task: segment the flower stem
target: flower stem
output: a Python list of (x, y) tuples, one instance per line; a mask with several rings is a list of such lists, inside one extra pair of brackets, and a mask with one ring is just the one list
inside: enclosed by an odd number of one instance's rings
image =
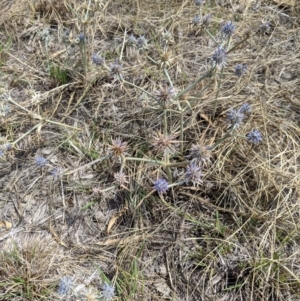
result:
[(222, 67), (219, 79), (218, 80), (218, 85), (216, 94), (213, 108), (212, 119), (216, 118), (215, 117), (215, 115), (218, 103), (218, 99), (221, 86), (223, 76), (224, 66), (222, 66)]
[(216, 67), (212, 67), (211, 69), (207, 71), (204, 75), (199, 78), (193, 83), (190, 85), (175, 97), (174, 100), (178, 99), (183, 95), (189, 91), (201, 81), (206, 78), (209, 77), (211, 77)]

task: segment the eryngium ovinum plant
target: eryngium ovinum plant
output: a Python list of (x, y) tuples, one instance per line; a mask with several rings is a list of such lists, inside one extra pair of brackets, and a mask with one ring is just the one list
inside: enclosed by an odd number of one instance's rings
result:
[[(153, 179), (152, 186), (153, 188), (150, 194), (156, 191), (161, 196), (168, 191), (170, 187), (192, 183), (194, 185), (202, 183), (205, 169), (211, 161), (213, 149), (225, 140), (233, 136), (236, 129), (241, 126), (244, 121), (251, 112), (251, 107), (248, 103), (244, 103), (240, 108), (236, 109), (230, 108), (227, 117), (227, 124), (226, 133), (216, 142), (212, 145), (205, 145), (193, 144), (189, 149), (185, 149), (184, 125), (185, 121), (184, 119), (185, 113), (192, 109), (195, 104), (186, 97), (188, 93), (200, 82), (207, 78), (215, 78), (218, 83), (218, 88), (215, 97), (211, 119), (214, 119), (218, 103), (218, 96), (221, 86), (223, 76), (224, 78), (227, 59), (227, 54), (235, 49), (241, 42), (231, 47), (231, 38), (235, 31), (235, 25), (230, 21), (222, 25), (219, 32), (215, 37), (205, 28), (206, 31), (215, 44), (215, 49), (210, 58), (211, 65), (208, 70), (193, 82), (180, 91), (174, 86), (168, 70), (170, 63), (168, 60), (168, 46), (174, 42), (171, 32), (165, 31), (161, 38), (162, 60), (157, 61), (145, 54), (150, 61), (157, 65), (159, 69), (163, 73), (167, 83), (162, 85), (155, 91), (148, 91), (126, 80), (123, 74), (123, 64), (119, 58), (108, 64), (106, 63), (105, 59), (97, 54), (92, 55), (92, 63), (98, 68), (105, 68), (110, 73), (114, 80), (139, 90), (153, 100), (152, 107), (154, 106), (161, 112), (162, 120), (162, 131), (157, 132), (153, 136), (151, 143), (155, 150), (161, 154), (160, 160), (144, 158), (131, 157), (128, 143), (118, 138), (112, 139), (111, 144), (108, 149), (108, 155), (95, 161), (98, 161), (110, 158), (118, 158), (120, 163), (120, 170), (114, 174), (116, 186), (122, 187), (128, 183), (128, 178), (124, 171), (124, 167), (128, 161), (142, 161), (154, 165), (161, 166), (160, 170), (166, 171), (166, 175)], [(137, 53), (143, 51), (149, 47), (148, 40), (143, 36), (137, 37), (130, 35), (127, 40), (127, 47), (136, 48)], [(179, 115), (180, 124), (179, 137), (171, 133), (168, 116), (171, 112)], [(255, 128), (243, 138), (253, 145), (252, 146), (260, 143), (262, 139), (261, 133)], [(246, 72), (247, 66), (241, 63), (237, 65), (231, 74), (241, 78)], [(181, 177), (176, 181), (173, 180), (174, 168), (184, 168), (185, 170)], [(209, 88), (210, 82), (201, 91), (196, 94), (198, 99), (202, 92)], [(104, 191), (113, 190), (115, 186), (104, 188)], [(173, 156), (176, 152), (177, 156)]]

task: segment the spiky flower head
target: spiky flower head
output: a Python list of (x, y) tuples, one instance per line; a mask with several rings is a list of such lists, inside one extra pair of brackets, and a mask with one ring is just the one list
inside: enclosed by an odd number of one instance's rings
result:
[(110, 64), (110, 71), (112, 75), (116, 76), (120, 76), (123, 68), (122, 66), (123, 65), (119, 63), (119, 59), (117, 59), (119, 58), (115, 59), (115, 62)]
[(0, 148), (0, 158), (4, 157), (4, 153)]
[(201, 165), (206, 166), (211, 162), (211, 151), (206, 147), (202, 145), (198, 144), (192, 144), (192, 145), (189, 151), (190, 153), (187, 157), (192, 159), (192, 162), (200, 163)]
[(266, 34), (264, 33), (269, 33), (271, 29), (271, 23), (268, 21), (266, 21), (262, 20), (260, 26), (259, 25), (259, 30), (260, 32)]
[(244, 113), (239, 110), (235, 110), (232, 108), (230, 108), (229, 112), (227, 114), (227, 119), (230, 124), (235, 128), (237, 128), (242, 124), (243, 120), (245, 117)]
[(118, 173), (114, 173), (114, 178), (117, 183), (121, 186), (128, 183), (127, 178), (127, 176), (122, 172), (116, 172)]
[(166, 103), (171, 101), (175, 96), (175, 91), (173, 87), (169, 87), (165, 85), (165, 87), (161, 87), (160, 90), (156, 91), (156, 95), (158, 98), (159, 103), (164, 106)]
[(213, 63), (213, 66), (215, 66), (219, 69), (224, 66), (226, 65), (226, 60), (227, 56), (226, 55), (226, 51), (224, 47), (219, 46), (213, 54), (211, 59)]
[(169, 184), (168, 184), (167, 180), (166, 180), (162, 178), (157, 180), (153, 183), (154, 185), (154, 189), (160, 194), (166, 193), (169, 188)]
[(163, 152), (167, 149), (172, 153), (176, 152), (176, 148), (175, 145), (179, 143), (178, 142), (176, 139), (175, 141), (176, 137), (175, 135), (166, 135), (158, 131), (153, 135), (153, 139), (151, 141), (152, 146), (159, 152)]
[(251, 111), (251, 105), (249, 103), (245, 103), (240, 107), (239, 111), (242, 113), (249, 114)]
[(8, 115), (11, 111), (11, 109), (9, 105), (4, 103), (0, 103), (0, 116), (3, 116), (4, 117)]
[(108, 300), (106, 301), (112, 300), (115, 295), (115, 291), (113, 290), (115, 290), (114, 286), (111, 285), (107, 283), (104, 283), (102, 286), (102, 293), (101, 293), (103, 298), (105, 299), (103, 300)]
[(197, 16), (194, 16), (193, 21), (192, 19), (193, 25), (197, 26), (195, 25), (198, 25), (200, 23), (200, 19), (199, 15), (195, 15)]
[(255, 144), (259, 144), (262, 140), (262, 136), (259, 130), (255, 129), (254, 129), (246, 135), (247, 139), (247, 141), (252, 143)]
[(144, 49), (148, 47), (148, 40), (144, 37), (146, 36), (141, 35), (143, 36), (138, 37), (137, 41), (137, 45), (139, 49)]
[(122, 156), (122, 155), (126, 154), (126, 153), (129, 148), (127, 144), (127, 142), (123, 142), (120, 138), (115, 138), (117, 139), (112, 139), (112, 143), (109, 147), (109, 153), (116, 157)]
[(234, 73), (237, 77), (240, 77), (245, 74), (247, 70), (247, 66), (244, 64), (238, 64), (235, 66)]
[(172, 51), (173, 50), (169, 50), (166, 48), (164, 48), (162, 52), (160, 54), (160, 59), (158, 61), (160, 67), (163, 68), (170, 66), (173, 63), (174, 59), (174, 55)]
[(82, 33), (81, 32), (78, 36), (79, 43), (83, 44), (85, 41), (85, 35)]
[(47, 163), (46, 157), (45, 159), (44, 157), (40, 155), (35, 158), (35, 162), (38, 167), (44, 167)]
[(69, 277), (62, 277), (61, 279), (57, 290), (58, 294), (63, 295), (67, 295), (73, 286), (73, 280)]
[(13, 149), (13, 147), (11, 143), (4, 143), (2, 146), (3, 149), (7, 151), (9, 151)]
[(53, 177), (55, 179), (61, 178), (63, 175), (63, 169), (59, 167), (57, 167), (53, 169), (50, 171), (50, 173)]
[(104, 60), (103, 58), (98, 55), (99, 54), (94, 53), (93, 55), (92, 53), (92, 60), (93, 64), (97, 65), (98, 66), (103, 65), (105, 61)]
[(196, 7), (197, 6), (199, 6), (204, 3), (204, 0), (195, 0)]
[(225, 38), (232, 36), (235, 30), (235, 25), (231, 22), (233, 21), (229, 21), (227, 22), (222, 26), (221, 31), (222, 36)]
[(127, 42), (127, 45), (136, 47), (138, 45), (138, 41), (137, 40), (134, 36), (134, 35), (131, 34), (128, 38), (126, 44)]
[(202, 179), (203, 175), (201, 167), (196, 164), (195, 162), (191, 162), (187, 167), (185, 175), (185, 178), (186, 182), (191, 182), (194, 184), (201, 184), (203, 183)]

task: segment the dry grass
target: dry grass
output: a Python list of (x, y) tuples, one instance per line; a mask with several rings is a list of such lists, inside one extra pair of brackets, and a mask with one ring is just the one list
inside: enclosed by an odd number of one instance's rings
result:
[[(3, 155), (0, 159), (0, 300), (101, 300), (103, 283), (114, 285), (116, 295), (113, 300), (300, 300), (300, 238), (299, 234), (300, 186), (300, 132), (299, 47), (300, 5), (292, 1), (206, 1), (199, 12), (193, 1), (110, 1), (2, 0), (1, 5), (0, 30), (1, 106), (0, 141)], [(177, 94), (210, 69), (209, 59), (217, 46), (204, 28), (192, 26), (192, 19), (197, 14), (213, 14), (207, 30), (217, 38), (220, 26), (231, 19), (237, 27), (230, 43), (238, 46), (229, 53), (220, 90), (216, 73), (200, 82), (176, 102), (170, 103), (164, 120), (164, 110), (153, 99), (158, 90), (170, 85), (164, 69), (167, 69)], [(211, 163), (203, 167), (202, 185), (191, 185), (182, 182), (189, 150), (193, 144), (216, 146), (211, 152)], [(229, 130), (225, 117), (231, 106), (236, 109), (246, 102), (251, 104), (252, 111), (232, 136), (217, 144)], [(92, 65), (92, 53), (102, 55), (109, 69), (117, 57), (122, 61), (122, 82), (104, 67)], [(170, 162), (177, 167), (151, 163), (165, 159), (151, 144), (156, 134), (161, 144), (171, 145)], [(160, 195), (153, 191), (153, 182), (160, 178), (169, 178), (174, 178), (167, 193)], [(148, 47), (141, 51), (125, 43), (130, 35), (147, 37)], [(253, 128), (262, 132), (263, 142), (252, 147), (244, 138)], [(57, 290), (62, 277), (71, 277), (73, 285), (67, 295), (58, 295)], [(232, 73), (237, 63), (247, 64), (247, 74), (239, 78)], [(168, 30), (171, 35), (168, 46), (163, 48), (163, 36)], [(46, 157), (47, 163), (40, 168), (35, 161), (38, 156)], [(79, 44), (76, 37), (84, 31), (87, 43)], [(218, 90), (218, 103), (215, 119), (212, 113)], [(179, 105), (184, 110), (182, 123)], [(70, 29), (70, 36), (65, 36), (65, 29)], [(5, 147), (9, 142), (13, 148)]]

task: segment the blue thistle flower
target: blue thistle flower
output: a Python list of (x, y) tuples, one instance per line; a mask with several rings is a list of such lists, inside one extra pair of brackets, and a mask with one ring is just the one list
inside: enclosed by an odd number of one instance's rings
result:
[(196, 15), (193, 19), (192, 21), (195, 26), (199, 24), (200, 23), (200, 19), (199, 15)]
[(259, 25), (259, 30), (260, 32), (265, 34), (266, 33), (270, 32), (271, 28), (271, 23), (267, 21), (262, 20), (260, 26)]
[(7, 143), (3, 145), (3, 148), (6, 148), (4, 149), (10, 151), (8, 150), (12, 150), (13, 147), (12, 144), (8, 143)]
[(224, 38), (230, 37), (234, 32), (235, 30), (235, 25), (231, 22), (233, 21), (229, 21), (227, 22), (223, 25), (221, 29), (221, 33)]
[(226, 65), (226, 52), (225, 48), (219, 46), (213, 54), (211, 59), (215, 67), (216, 65), (219, 70), (221, 67)]
[(104, 64), (104, 59), (97, 54), (94, 53), (92, 56), (92, 61), (95, 65), (99, 66)]
[(169, 88), (166, 84), (165, 86), (160, 88), (161, 89), (155, 92), (155, 93), (158, 98), (158, 100), (162, 105), (166, 103), (171, 101), (175, 96), (175, 91), (174, 87), (169, 86)]
[(259, 144), (262, 140), (262, 136), (259, 130), (255, 129), (254, 129), (246, 135), (247, 141), (252, 143), (255, 144)]
[(44, 167), (47, 163), (46, 157), (45, 159), (44, 157), (39, 155), (39, 157), (38, 155), (35, 159), (35, 162), (38, 167)]
[(110, 70), (111, 74), (117, 76), (121, 76), (122, 68), (122, 64), (119, 63), (119, 59), (117, 59), (119, 58), (115, 59), (115, 62), (110, 64)]
[(4, 155), (4, 153), (1, 149), (0, 151), (0, 157), (1, 159)]
[(137, 46), (138, 42), (137, 40), (134, 36), (134, 35), (131, 34), (128, 39), (127, 42), (128, 45), (131, 46)]
[(70, 31), (71, 30), (67, 29), (64, 31), (64, 35), (67, 37), (69, 37), (70, 33)]
[(245, 112), (245, 114), (249, 114), (251, 111), (251, 105), (249, 103), (245, 103), (240, 107), (239, 111), (244, 114)]
[(185, 178), (187, 182), (191, 182), (194, 184), (198, 183), (199, 184), (203, 183), (202, 181), (202, 177), (203, 175), (201, 167), (196, 164), (197, 163), (191, 162), (187, 167), (185, 175)]
[(102, 286), (102, 295), (105, 300), (107, 300), (107, 301), (112, 299), (115, 295), (114, 288), (115, 290), (114, 286), (111, 285), (107, 283), (104, 283)]
[(227, 119), (230, 124), (234, 126), (234, 128), (235, 128), (239, 127), (242, 123), (245, 116), (243, 112), (240, 110), (235, 110), (232, 108), (230, 108), (230, 110), (227, 114)]
[(85, 35), (82, 33), (81, 33), (78, 35), (79, 43), (83, 44), (85, 41)]
[(195, 0), (196, 7), (197, 6), (199, 6), (204, 3), (204, 0)]
[(244, 64), (238, 64), (235, 66), (234, 73), (237, 77), (240, 77), (245, 74), (247, 70), (247, 66)]
[(0, 106), (0, 115), (4, 117), (8, 115), (11, 111), (11, 109), (9, 105), (1, 103)]
[(148, 44), (148, 40), (143, 36), (140, 36), (137, 40), (137, 45), (139, 49), (147, 48)]
[(189, 151), (190, 153), (187, 157), (192, 159), (192, 162), (197, 162), (204, 166), (207, 166), (211, 161), (211, 152), (208, 147), (198, 144), (192, 144)]
[(58, 294), (63, 295), (67, 295), (71, 289), (73, 285), (73, 280), (69, 277), (64, 277), (62, 278), (61, 278), (58, 289), (57, 290)]
[(59, 178), (63, 176), (63, 169), (58, 167), (55, 168), (50, 171), (50, 174), (55, 178)]
[(154, 188), (159, 194), (163, 194), (164, 193), (169, 189), (169, 185), (167, 181), (164, 179), (159, 179), (154, 182)]

